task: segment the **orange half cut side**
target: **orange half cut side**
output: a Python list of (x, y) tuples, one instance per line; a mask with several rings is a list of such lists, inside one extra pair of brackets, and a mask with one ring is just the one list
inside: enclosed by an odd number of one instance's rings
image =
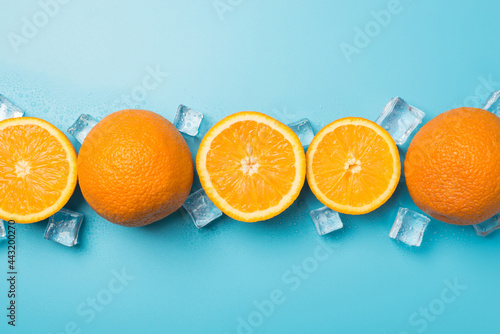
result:
[(298, 196), (305, 180), (305, 156), (303, 148), (297, 136), (289, 127), (266, 115), (256, 112), (240, 112), (224, 118), (211, 129), (203, 139), (197, 155), (196, 164), (201, 183), (208, 196), (220, 210), (234, 219), (246, 222), (253, 222), (265, 220), (273, 217), (285, 210)]
[(71, 143), (61, 131), (51, 124), (41, 119), (25, 117), (9, 119), (0, 122), (0, 219), (7, 220), (13, 220), (17, 223), (32, 223), (45, 219), (57, 212), (66, 204), (76, 187), (77, 177), (76, 153)]
[(398, 150), (394, 141), (387, 131), (374, 122), (361, 118), (350, 117), (337, 120), (324, 127), (314, 138), (307, 151), (307, 177), (310, 188), (318, 199), (325, 205), (335, 211), (348, 214), (364, 214), (372, 211), (379, 207), (389, 199), (397, 187), (401, 171), (401, 165)]

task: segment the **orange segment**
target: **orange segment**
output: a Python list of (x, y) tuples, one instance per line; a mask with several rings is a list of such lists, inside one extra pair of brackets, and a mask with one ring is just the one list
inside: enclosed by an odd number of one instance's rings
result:
[(73, 192), (76, 185), (77, 176), (76, 167), (76, 153), (72, 145), (62, 132), (48, 122), (35, 118), (14, 118), (0, 122), (0, 219), (7, 220), (13, 220), (19, 223), (31, 223), (45, 219), (61, 209), (69, 199)]
[(200, 176), (200, 181), (208, 196), (220, 210), (235, 219), (247, 222), (253, 222), (268, 219), (284, 211), (297, 197), (305, 180), (305, 157), (303, 149), (297, 136), (290, 128), (270, 117), (256, 112), (240, 112), (225, 118), (214, 126), (203, 139), (197, 155), (197, 169)]
[(363, 214), (374, 210), (387, 201), (394, 191), (398, 183), (401, 169), (398, 150), (394, 141), (384, 129), (375, 123), (362, 118), (349, 117), (337, 120), (323, 128), (314, 138), (307, 152), (307, 179), (312, 191), (321, 202), (333, 210), (343, 213), (352, 214)]

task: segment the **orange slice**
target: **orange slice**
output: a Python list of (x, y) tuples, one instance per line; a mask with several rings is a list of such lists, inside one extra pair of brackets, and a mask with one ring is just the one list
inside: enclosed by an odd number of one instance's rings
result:
[(387, 201), (396, 189), (400, 177), (401, 167), (397, 146), (388, 132), (374, 122), (361, 118), (348, 117), (336, 121), (324, 127), (314, 138), (307, 151), (307, 177), (309, 186), (317, 198), (325, 205), (335, 211), (348, 214), (364, 214), (372, 211), (379, 207)]
[(58, 211), (67, 203), (75, 188), (77, 180), (76, 153), (72, 145), (62, 132), (51, 124), (41, 119), (24, 117), (8, 119), (0, 122), (0, 220), (13, 220), (17, 223), (32, 223), (45, 219)]
[(274, 217), (290, 206), (297, 197), (305, 181), (305, 156), (303, 148), (297, 136), (289, 127), (266, 115), (256, 112), (240, 112), (227, 117), (216, 124), (205, 136), (201, 142), (196, 161), (197, 169), (201, 183), (207, 195), (222, 212), (235, 219), (246, 222), (253, 222), (265, 220)]

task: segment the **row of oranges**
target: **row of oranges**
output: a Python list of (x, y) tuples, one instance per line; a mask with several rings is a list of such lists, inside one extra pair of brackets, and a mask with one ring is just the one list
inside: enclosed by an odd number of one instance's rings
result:
[[(90, 206), (100, 215), (111, 222), (126, 226), (142, 226), (164, 218), (179, 208), (187, 198), (193, 182), (193, 164), (190, 151), (183, 137), (171, 123), (160, 115), (145, 110), (123, 110), (107, 116), (92, 129), (83, 143), (78, 157), (68, 139), (54, 125), (36, 118), (18, 118), (0, 122), (0, 218), (28, 224), (45, 219), (63, 207), (74, 191), (78, 179), (83, 195)], [(396, 189), (401, 172), (398, 148), (388, 132), (375, 123), (361, 118), (350, 117), (337, 120), (324, 127), (314, 138), (305, 154), (298, 137), (289, 127), (266, 115), (256, 112), (240, 112), (227, 117), (216, 124), (204, 137), (197, 152), (196, 167), (203, 187), (207, 195), (219, 209), (234, 219), (247, 222), (261, 221), (276, 216), (290, 206), (300, 193), (306, 178), (312, 191), (321, 202), (333, 210), (349, 214), (363, 214), (374, 210), (387, 201)], [(419, 207), (432, 216), (444, 221), (460, 224), (473, 224), (488, 218), (500, 210), (500, 120), (492, 114), (478, 109), (462, 108), (445, 113), (429, 123), (416, 135), (407, 154), (406, 179), (410, 193)], [(470, 211), (459, 206), (469, 205)]]

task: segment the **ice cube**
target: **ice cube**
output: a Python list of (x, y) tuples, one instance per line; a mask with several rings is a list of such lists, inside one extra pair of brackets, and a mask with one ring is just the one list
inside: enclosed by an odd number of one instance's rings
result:
[(71, 247), (77, 244), (80, 227), (84, 217), (84, 215), (80, 213), (65, 209), (61, 209), (61, 210), (49, 218), (49, 222), (46, 229), (45, 234), (45, 239), (54, 241), (66, 246)]
[(5, 222), (2, 220), (0, 220), (0, 240), (5, 239), (6, 239), (6, 233)]
[(403, 145), (411, 134), (422, 121), (425, 115), (424, 112), (408, 104), (402, 99), (399, 96), (391, 99), (375, 122), (386, 129), (398, 145)]
[(98, 121), (91, 116), (87, 114), (83, 114), (79, 116), (79, 117), (73, 125), (68, 129), (68, 133), (72, 135), (82, 144), (86, 137), (90, 131), (98, 122)]
[(7, 99), (7, 98), (0, 94), (0, 121), (11, 118), (22, 117), (23, 117), (24, 113), (20, 108), (16, 106)]
[(325, 206), (321, 208), (314, 210), (310, 212), (311, 217), (315, 224), (317, 231), (319, 235), (324, 235), (339, 229), (343, 228), (343, 224), (338, 213), (332, 210)]
[(195, 136), (198, 134), (199, 128), (203, 118), (203, 114), (197, 111), (195, 111), (184, 105), (179, 105), (174, 121), (174, 125), (179, 131), (184, 133), (190, 136)]
[(487, 110), (497, 115), (498, 116), (500, 116), (500, 89), (499, 91), (495, 91), (490, 95), (488, 99), (485, 103), (482, 108), (483, 109)]
[(430, 218), (424, 215), (408, 209), (406, 208), (399, 208), (397, 216), (389, 234), (390, 238), (392, 238), (403, 242), (411, 246), (420, 246), (422, 241), (423, 235), (427, 226), (430, 221)]
[(491, 218), (481, 223), (473, 225), (477, 235), (482, 236), (486, 236), (494, 231), (498, 229), (500, 229), (500, 215), (498, 214)]
[(194, 223), (197, 228), (201, 228), (205, 226), (214, 220), (222, 215), (222, 213), (208, 197), (203, 189), (201, 189), (189, 195), (183, 206), (191, 217)]
[(310, 122), (308, 119), (303, 119), (296, 122), (287, 125), (297, 134), (297, 135), (303, 147), (308, 147), (314, 137), (314, 133)]

